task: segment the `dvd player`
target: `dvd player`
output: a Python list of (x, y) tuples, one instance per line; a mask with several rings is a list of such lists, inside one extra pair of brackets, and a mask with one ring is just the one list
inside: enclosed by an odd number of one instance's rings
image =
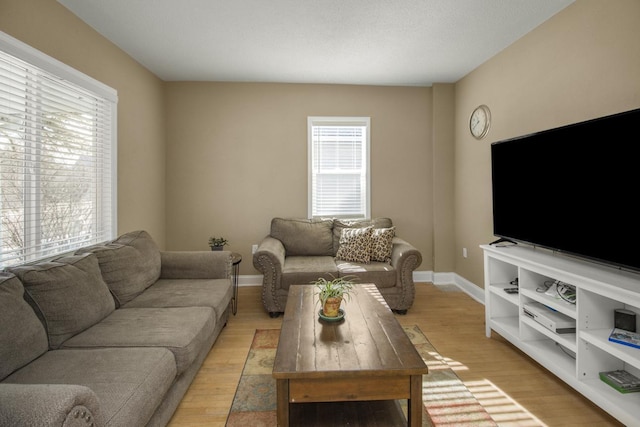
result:
[(572, 333), (576, 333), (576, 320), (550, 308), (538, 302), (530, 302), (523, 305), (523, 314), (552, 331), (559, 334)]

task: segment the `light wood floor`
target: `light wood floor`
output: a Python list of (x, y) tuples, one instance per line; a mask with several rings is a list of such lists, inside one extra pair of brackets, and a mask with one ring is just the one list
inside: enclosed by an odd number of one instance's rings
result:
[[(460, 377), (488, 411), (501, 426), (620, 426), (618, 422), (496, 334), (489, 340), (484, 334), (484, 306), (453, 286), (438, 287), (428, 283), (418, 283), (416, 287), (416, 301), (406, 316), (395, 315), (402, 325), (418, 325), (441, 355), (445, 357)], [(261, 305), (261, 287), (240, 287), (238, 314), (230, 318), (172, 419), (170, 427), (205, 426), (224, 427), (255, 329), (280, 328), (282, 318), (271, 319)]]

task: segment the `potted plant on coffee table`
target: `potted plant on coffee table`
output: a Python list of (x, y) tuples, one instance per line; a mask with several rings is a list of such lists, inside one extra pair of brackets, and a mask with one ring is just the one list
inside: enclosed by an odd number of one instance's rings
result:
[(344, 276), (328, 280), (322, 277), (312, 282), (316, 288), (316, 294), (321, 305), (322, 309), (320, 313), (322, 318), (335, 319), (341, 319), (344, 315), (344, 311), (339, 308), (344, 297), (349, 298), (350, 294), (353, 290), (354, 283), (351, 276)]
[(209, 240), (209, 245), (212, 251), (219, 251), (223, 250), (225, 245), (229, 243), (228, 242), (225, 238), (221, 237), (210, 237)]

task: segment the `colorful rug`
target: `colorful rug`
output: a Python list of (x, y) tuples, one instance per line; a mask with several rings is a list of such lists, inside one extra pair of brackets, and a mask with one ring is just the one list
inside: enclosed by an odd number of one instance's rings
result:
[[(423, 426), (476, 426), (480, 427), (497, 425), (451, 368), (445, 358), (440, 355), (417, 326), (404, 327), (405, 331), (429, 368), (429, 374), (423, 376), (423, 399), (425, 411), (423, 415)], [(255, 334), (227, 420), (226, 427), (276, 427), (276, 392), (275, 381), (271, 376), (280, 330), (276, 329), (258, 329)], [(401, 402), (406, 414), (406, 400)]]

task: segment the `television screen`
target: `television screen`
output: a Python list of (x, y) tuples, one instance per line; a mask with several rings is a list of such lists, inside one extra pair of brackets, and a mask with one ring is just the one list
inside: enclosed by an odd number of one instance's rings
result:
[(558, 128), (495, 143), (491, 145), (494, 234), (498, 237), (542, 247), (634, 270), (640, 270), (640, 249), (634, 245), (640, 240), (640, 229), (638, 225), (640, 218), (640, 160), (636, 154), (639, 146), (640, 109)]

